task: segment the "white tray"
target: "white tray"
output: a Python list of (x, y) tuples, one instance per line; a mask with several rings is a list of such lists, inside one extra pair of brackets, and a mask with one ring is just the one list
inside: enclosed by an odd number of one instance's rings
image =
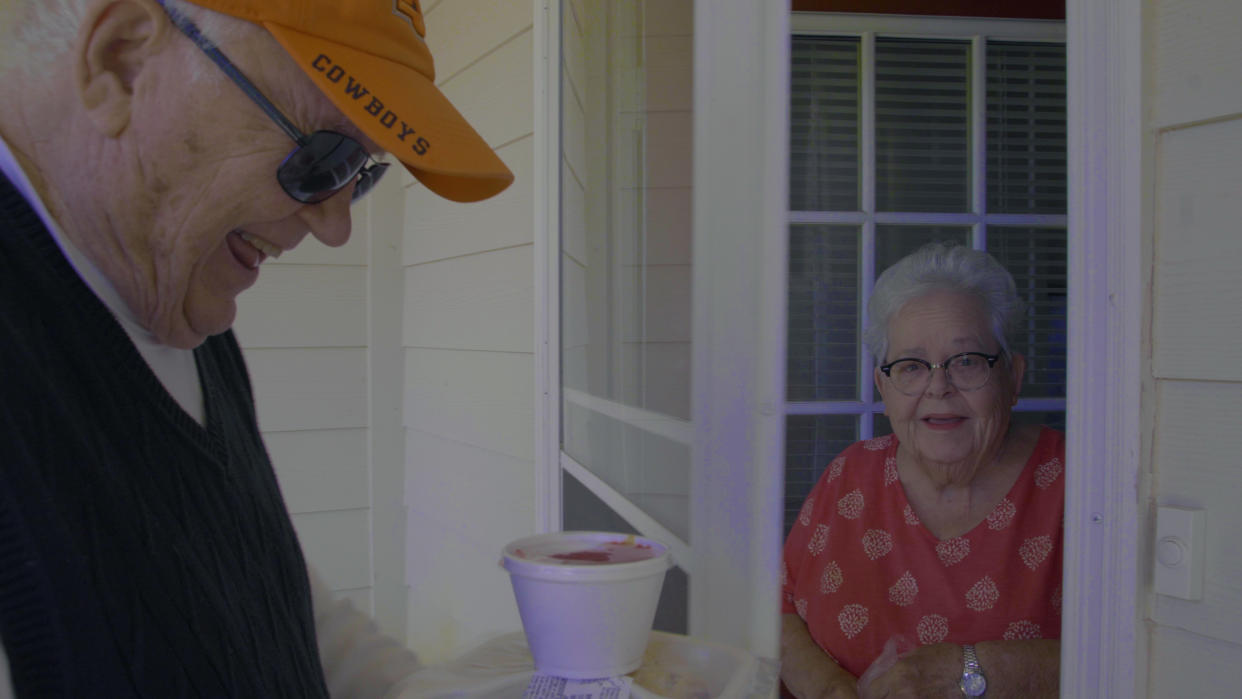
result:
[[(765, 672), (768, 665), (747, 652), (681, 635), (655, 631), (651, 636), (642, 667), (630, 675), (638, 677), (631, 690), (631, 696), (637, 699), (747, 699), (751, 697), (768, 697), (774, 686), (774, 673)], [(446, 664), (427, 668), (411, 677), (402, 695), (432, 699), (520, 699), (534, 672), (533, 662), (521, 631), (499, 636)]]

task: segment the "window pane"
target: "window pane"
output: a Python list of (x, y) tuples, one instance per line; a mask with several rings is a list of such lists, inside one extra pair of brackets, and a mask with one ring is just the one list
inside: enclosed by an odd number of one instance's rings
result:
[(1019, 295), (1028, 305), (1025, 328), (1017, 349), (1027, 356), (1027, 368), (1020, 397), (1065, 397), (1066, 365), (1066, 312), (1067, 308), (1066, 267), (1066, 230), (1061, 228), (1011, 227), (994, 226), (988, 229), (988, 250), (1014, 277)]
[(910, 225), (877, 225), (876, 232), (875, 275), (877, 279), (887, 268), (929, 242), (951, 242), (965, 245), (969, 244), (970, 234), (969, 227), (957, 226)]
[(858, 415), (826, 415), (822, 416), (788, 416), (786, 427), (786, 471), (784, 528), (787, 535), (790, 530), (807, 495), (825, 469), (838, 454), (858, 439)]
[(853, 211), (859, 209), (859, 40), (855, 38), (795, 36), (791, 47), (790, 164), (790, 209), (797, 211)]
[(860, 234), (858, 227), (845, 225), (797, 225), (790, 228), (788, 312), (787, 401), (848, 400), (857, 399), (860, 290), (859, 274)]
[(876, 39), (876, 206), (879, 211), (965, 212), (970, 210), (969, 165), (969, 42), (900, 39)]
[(691, 182), (693, 13), (687, 0), (645, 10), (641, 3), (563, 3), (562, 110), (561, 293), (562, 448), (570, 456), (678, 536), (688, 540), (688, 502), (690, 451)]
[(1039, 213), (1062, 214), (1066, 211), (1066, 64), (1064, 44), (989, 42), (987, 48), (987, 209), (994, 213)]
[(1046, 426), (1065, 432), (1065, 415), (1064, 411), (1016, 411), (1012, 414), (1011, 421), (1017, 424), (1037, 424)]

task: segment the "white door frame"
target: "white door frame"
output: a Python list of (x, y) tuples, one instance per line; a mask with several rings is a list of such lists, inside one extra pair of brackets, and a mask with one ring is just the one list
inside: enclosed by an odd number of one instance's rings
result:
[[(1061, 694), (1070, 697), (1135, 697), (1145, 694), (1145, 679), (1135, 675), (1145, 644), (1141, 632), (1140, 556), (1144, 556), (1140, 528), (1142, 317), (1146, 301), (1142, 278), (1142, 0), (1067, 0), (1069, 230), (1066, 554), (1065, 558)], [(559, 290), (550, 272), (556, 266), (559, 102), (559, 18), (552, 0), (535, 0), (536, 154), (535, 181), (537, 376), (539, 390), (537, 434), (538, 527), (544, 531), (559, 526), (559, 415), (558, 349)], [(763, 48), (761, 77), (788, 51), (787, 22), (773, 21), (769, 12), (745, 45)], [(761, 416), (781, 401), (765, 371), (746, 398), (745, 409)], [(751, 457), (768, 451), (782, 429), (777, 420), (764, 420)], [(752, 138), (785, 143), (784, 130), (760, 117)], [(696, 91), (696, 108), (720, 96), (708, 93), (708, 83), (720, 88), (721, 75), (714, 71)], [(710, 623), (710, 608), (704, 601), (692, 602), (692, 627)], [(769, 172), (776, 162), (770, 152), (752, 163), (755, 171)], [(696, 230), (706, 231), (697, 218), (711, 213), (706, 198), (696, 200)], [(758, 632), (759, 647), (771, 647), (765, 631), (754, 628), (754, 616), (745, 625)], [(696, 60), (720, 51), (721, 45), (696, 47)], [(753, 504), (771, 496), (772, 483), (764, 483), (762, 493), (751, 493)], [(774, 300), (766, 296), (754, 303), (769, 312)], [(770, 607), (759, 591), (758, 613)], [(718, 22), (733, 15), (711, 9)], [(702, 512), (694, 521), (705, 524), (711, 515)], [(782, 76), (772, 76), (769, 84), (786, 84)], [(773, 257), (763, 263), (770, 267), (784, 262)], [(719, 629), (721, 636), (732, 636), (737, 630)], [(763, 554), (753, 550), (747, 553), (758, 562)], [(701, 379), (695, 391), (697, 401), (703, 388)], [(746, 173), (733, 168), (714, 172)]]
[(1142, 280), (1142, 0), (1067, 0), (1069, 240), (1068, 280), (1067, 481), (1062, 638), (1061, 695), (1069, 697), (1133, 697), (1145, 695), (1145, 679), (1135, 676), (1141, 647), (1139, 562), (1142, 558), (1139, 509), (1141, 425), (1142, 318), (1146, 300)]

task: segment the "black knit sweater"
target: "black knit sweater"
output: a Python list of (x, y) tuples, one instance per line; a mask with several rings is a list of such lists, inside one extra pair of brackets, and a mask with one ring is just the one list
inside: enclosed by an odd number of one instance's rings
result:
[(142, 359), (124, 331), (66, 261), (40, 220), (7, 180), (0, 176), (0, 630), (18, 697), (326, 697), (317, 647), (305, 564), (257, 428), (250, 382), (232, 332), (210, 338), (194, 352), (205, 401), (206, 428), (182, 411)]

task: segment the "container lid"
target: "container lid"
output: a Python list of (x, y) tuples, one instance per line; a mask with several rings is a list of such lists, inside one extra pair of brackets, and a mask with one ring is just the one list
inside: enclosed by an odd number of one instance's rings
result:
[(644, 537), (621, 533), (581, 531), (567, 531), (525, 537), (511, 542), (504, 548), (502, 564), (510, 573), (547, 580), (594, 582), (624, 580), (664, 573), (672, 564), (667, 546), (655, 540)]

